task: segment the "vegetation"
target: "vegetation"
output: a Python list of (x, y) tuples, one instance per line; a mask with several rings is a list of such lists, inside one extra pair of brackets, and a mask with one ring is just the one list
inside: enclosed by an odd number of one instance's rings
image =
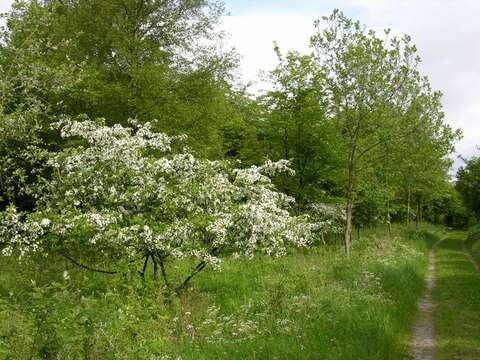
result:
[(433, 293), (433, 300), (437, 305), (434, 310), (434, 322), (436, 330), (436, 338), (438, 359), (450, 359), (454, 358), (469, 359), (478, 358), (480, 354), (480, 324), (479, 320), (480, 308), (480, 289), (479, 274), (470, 261), (466, 258), (462, 248), (464, 233), (457, 233), (451, 235), (441, 243), (437, 252), (437, 283)]
[(477, 221), (480, 219), (480, 191), (479, 193), (480, 185), (480, 158), (473, 158), (469, 160), (465, 160), (466, 165), (460, 168), (457, 174), (456, 188), (461, 195), (466, 205)]
[[(427, 245), (443, 232), (440, 224), (464, 229), (478, 221), (478, 158), (467, 160), (454, 185), (449, 176), (452, 151), (461, 133), (445, 124), (441, 95), (419, 71), (420, 58), (410, 36), (392, 37), (389, 29), (380, 35), (336, 10), (316, 22), (310, 53), (284, 52), (275, 45), (278, 64), (267, 76), (271, 86), (255, 96), (237, 78), (237, 53), (225, 47), (217, 25), (225, 9), (215, 0), (148, 1), (144, 0), (16, 0), (0, 35), (0, 355), (5, 358), (120, 359), (317, 357), (328, 359), (402, 359), (408, 355), (409, 331), (423, 286)], [(480, 257), (478, 231), (473, 228), (468, 244), (473, 254)], [(438, 224), (427, 229), (425, 222)]]
[(470, 252), (476, 261), (480, 263), (480, 226), (477, 225), (470, 228), (466, 239), (465, 244), (467, 248)]
[[(184, 359), (239, 358), (291, 357), (308, 359), (321, 354), (324, 359), (403, 359), (408, 353), (409, 332), (418, 296), (422, 293), (426, 259), (424, 254), (427, 249), (424, 240), (434, 234), (430, 232), (406, 232), (400, 228), (394, 228), (392, 241), (385, 241), (384, 230), (374, 229), (365, 233), (361, 241), (355, 243), (351, 258), (345, 258), (340, 248), (330, 246), (298, 251), (275, 261), (263, 256), (252, 259), (226, 259), (221, 272), (208, 269), (197, 278), (195, 286), (168, 304), (164, 303), (164, 293), (150, 284), (145, 287), (137, 276), (132, 281), (116, 275), (110, 278), (67, 264), (68, 273), (62, 274), (65, 260), (50, 261), (38, 260), (20, 265), (12, 259), (1, 261), (0, 346), (4, 358), (56, 357), (67, 359), (87, 358), (120, 359), (180, 358)], [(179, 262), (173, 281), (187, 273), (190, 261)]]

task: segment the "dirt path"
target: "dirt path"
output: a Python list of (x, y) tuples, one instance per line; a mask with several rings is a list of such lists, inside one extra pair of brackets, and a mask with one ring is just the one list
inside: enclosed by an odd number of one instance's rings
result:
[(425, 294), (418, 304), (418, 311), (420, 315), (413, 327), (413, 331), (414, 337), (412, 343), (412, 354), (414, 360), (431, 360), (435, 359), (434, 330), (432, 316), (433, 305), (432, 298), (432, 290), (435, 285), (435, 253), (437, 247), (443, 239), (442, 239), (433, 246), (430, 252), (428, 262), (428, 268), (425, 280), (426, 288), (426, 292)]

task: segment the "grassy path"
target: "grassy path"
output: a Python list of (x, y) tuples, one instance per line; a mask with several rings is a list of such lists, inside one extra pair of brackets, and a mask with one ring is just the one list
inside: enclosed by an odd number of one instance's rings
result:
[(465, 250), (463, 245), (464, 233), (453, 233), (439, 245), (436, 254), (436, 285), (432, 291), (433, 302), (435, 305), (433, 311), (433, 318), (437, 358), (447, 360), (463, 359), (467, 360), (480, 359), (480, 274), (475, 267), (470, 256)]
[(414, 325), (413, 330), (412, 353), (414, 360), (434, 360), (435, 358), (434, 329), (432, 315), (433, 308), (432, 291), (435, 285), (435, 256), (436, 250), (442, 240), (435, 243), (430, 252), (428, 260), (428, 267), (425, 279), (426, 292), (418, 304), (419, 317)]

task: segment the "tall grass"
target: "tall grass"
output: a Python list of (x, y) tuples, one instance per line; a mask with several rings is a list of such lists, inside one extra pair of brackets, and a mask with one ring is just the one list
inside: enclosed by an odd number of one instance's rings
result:
[[(389, 240), (384, 229), (373, 229), (363, 232), (360, 240), (355, 241), (351, 257), (347, 259), (338, 246), (322, 246), (295, 252), (277, 260), (259, 256), (252, 260), (224, 260), (222, 271), (206, 270), (196, 278), (187, 292), (166, 303), (162, 290), (149, 284), (145, 289), (140, 281), (94, 274), (78, 269), (70, 269), (70, 280), (63, 280), (62, 273), (66, 264), (60, 261), (46, 261), (20, 265), (12, 259), (0, 259), (0, 358), (21, 359), (38, 358), (61, 359), (202, 359), (401, 359), (407, 358), (410, 328), (415, 316), (416, 302), (422, 292), (428, 244), (438, 237), (438, 230), (408, 231), (396, 226), (393, 238)], [(185, 270), (180, 266), (176, 271), (180, 273)]]

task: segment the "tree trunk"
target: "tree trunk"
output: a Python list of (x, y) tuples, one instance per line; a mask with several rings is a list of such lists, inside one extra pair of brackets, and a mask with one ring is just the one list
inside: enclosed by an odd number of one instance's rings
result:
[(351, 175), (349, 175), (349, 182), (347, 195), (346, 214), (346, 222), (344, 238), (344, 243), (345, 253), (348, 257), (350, 253), (350, 247), (352, 231), (352, 222), (353, 200), (353, 181), (350, 179)]
[(154, 256), (152, 254), (151, 258), (154, 266), (153, 269), (153, 279), (156, 284), (158, 280), (158, 265), (156, 260)]
[(411, 190), (409, 185), (408, 187), (407, 204), (407, 219), (406, 224), (407, 222), (407, 228), (409, 227), (410, 221), (411, 203)]
[(419, 221), (421, 225), (423, 222), (423, 206), (420, 202), (419, 209)]
[(362, 120), (362, 115), (360, 112), (358, 122), (353, 134), (350, 134), (350, 140), (348, 150), (348, 179), (346, 195), (347, 200), (346, 205), (346, 215), (345, 228), (344, 241), (345, 253), (348, 258), (350, 251), (350, 247), (352, 236), (352, 217), (354, 197), (354, 181), (355, 161), (356, 157), (355, 156), (357, 148), (357, 142), (359, 137)]
[(416, 220), (416, 227), (418, 230), (419, 225), (420, 211), (420, 207), (419, 202), (417, 202), (417, 206), (416, 217), (415, 222)]
[(170, 289), (170, 283), (169, 283), (166, 271), (164, 262), (164, 258), (163, 257), (159, 257), (159, 260), (161, 272), (164, 282), (166, 288), (169, 289)]
[(388, 239), (391, 240), (392, 230), (391, 232), (391, 227), (390, 210), (390, 200), (387, 200), (387, 225), (388, 235)]
[(139, 271), (139, 274), (143, 282), (145, 283), (145, 274), (148, 263), (148, 262), (150, 255), (151, 254), (147, 254), (145, 257), (144, 265), (143, 266), (142, 271)]

